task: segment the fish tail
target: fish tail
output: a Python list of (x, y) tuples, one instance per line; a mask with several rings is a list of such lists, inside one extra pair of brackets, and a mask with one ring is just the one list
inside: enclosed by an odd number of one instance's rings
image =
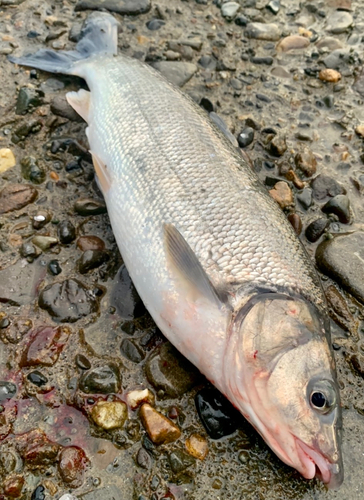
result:
[(78, 62), (85, 60), (96, 54), (104, 53), (113, 54), (117, 53), (118, 23), (114, 17), (110, 14), (101, 12), (93, 12), (86, 20), (83, 25), (81, 32), (81, 39), (77, 44), (75, 50), (69, 51), (56, 51), (48, 49), (42, 49), (35, 53), (19, 57), (8, 56), (9, 60), (14, 63), (35, 68), (52, 73), (79, 74), (75, 68)]

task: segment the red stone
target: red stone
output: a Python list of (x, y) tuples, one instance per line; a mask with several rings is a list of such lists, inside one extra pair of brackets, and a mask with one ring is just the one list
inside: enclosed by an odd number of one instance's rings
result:
[(5, 479), (3, 486), (5, 495), (6, 495), (12, 498), (18, 498), (21, 494), (22, 490), (25, 480), (23, 476), (14, 474)]
[(31, 341), (23, 353), (20, 362), (20, 367), (26, 367), (39, 365), (50, 366), (54, 365), (58, 358), (60, 353), (65, 345), (65, 341), (62, 341), (64, 330), (62, 327), (41, 326), (32, 331), (30, 334)]
[(82, 251), (93, 250), (99, 250), (101, 251), (105, 249), (105, 245), (104, 241), (100, 238), (96, 236), (82, 236), (78, 238), (77, 243), (78, 249), (79, 247)]
[(73, 488), (81, 486), (83, 482), (85, 469), (88, 463), (88, 460), (85, 453), (82, 449), (78, 447), (73, 446), (63, 448), (60, 457), (58, 468), (63, 481)]
[(15, 446), (22, 458), (26, 461), (29, 466), (40, 466), (52, 464), (57, 460), (58, 454), (61, 446), (56, 443), (49, 440), (45, 434), (45, 433), (38, 429), (37, 429), (24, 434), (16, 436), (15, 440)]

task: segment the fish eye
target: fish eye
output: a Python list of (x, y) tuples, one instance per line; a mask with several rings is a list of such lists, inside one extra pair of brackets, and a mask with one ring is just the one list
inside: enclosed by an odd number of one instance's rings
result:
[(327, 380), (317, 381), (312, 385), (310, 392), (309, 399), (312, 408), (318, 412), (324, 414), (328, 413), (335, 407), (337, 399), (335, 389), (331, 381)]

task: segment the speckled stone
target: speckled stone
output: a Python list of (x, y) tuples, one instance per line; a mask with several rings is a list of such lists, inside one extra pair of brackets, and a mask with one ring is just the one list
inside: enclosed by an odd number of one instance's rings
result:
[(108, 401), (100, 401), (94, 405), (91, 411), (91, 416), (96, 425), (106, 430), (109, 430), (118, 428), (122, 428), (124, 424), (127, 417), (127, 408), (126, 404), (120, 401), (106, 402)]
[(200, 460), (204, 460), (208, 453), (208, 443), (205, 438), (198, 434), (192, 434), (186, 441), (185, 445), (187, 450), (189, 454), (196, 458)]

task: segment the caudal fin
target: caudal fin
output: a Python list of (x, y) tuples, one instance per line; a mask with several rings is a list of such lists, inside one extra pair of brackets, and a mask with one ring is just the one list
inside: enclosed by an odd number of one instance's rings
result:
[(48, 49), (42, 49), (35, 53), (20, 57), (7, 56), (9, 60), (14, 63), (35, 68), (54, 73), (75, 74), (74, 69), (75, 63), (88, 58), (95, 54), (100, 53), (117, 54), (117, 43), (118, 23), (114, 17), (110, 14), (101, 12), (94, 12), (85, 21), (81, 31), (81, 38), (76, 46), (76, 50), (70, 51), (55, 51)]

